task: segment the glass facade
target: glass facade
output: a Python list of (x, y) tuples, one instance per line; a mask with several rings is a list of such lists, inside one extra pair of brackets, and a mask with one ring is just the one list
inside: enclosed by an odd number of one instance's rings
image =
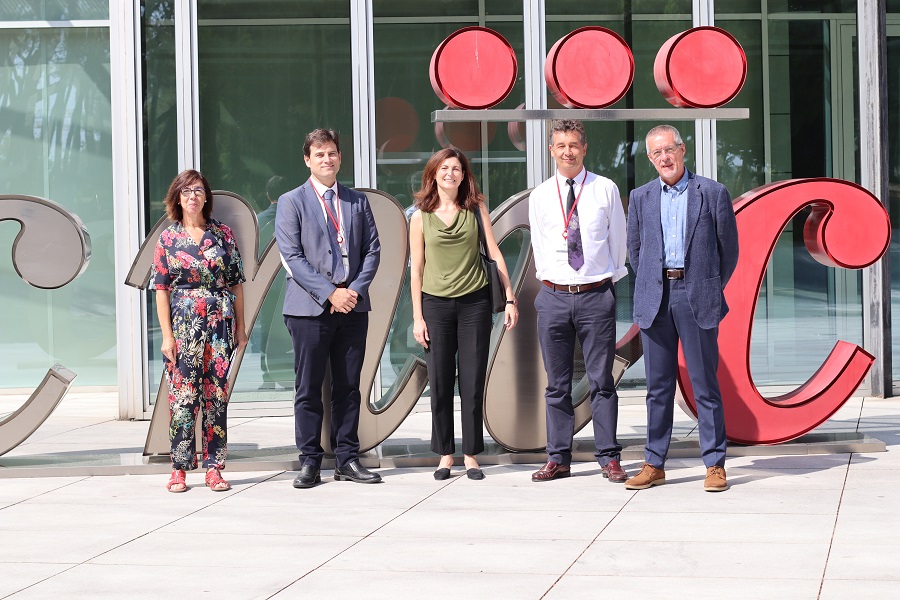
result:
[[(433, 92), (428, 75), (429, 64), (436, 47), (451, 33), (463, 27), (478, 25), (492, 28), (505, 37), (520, 58), (523, 51), (523, 34), (521, 6), (517, 13), (507, 11), (499, 17), (489, 9), (513, 3), (488, 2), (480, 14), (478, 2), (435, 3), (440, 8), (418, 3), (375, 1), (374, 6), (374, 37), (376, 182), (377, 188), (393, 195), (410, 215), (414, 210), (414, 193), (421, 185), (422, 170), (429, 157), (437, 150), (452, 145), (464, 150), (471, 163), (473, 172), (492, 209), (514, 194), (526, 188), (526, 156), (523, 140), (510, 133), (505, 123), (431, 123), (431, 111), (447, 108)], [(411, 355), (423, 356), (422, 347), (414, 341), (412, 330), (412, 310), (408, 280), (404, 280), (401, 295), (381, 364), (382, 388), (388, 390)], [(524, 79), (520, 74), (509, 96), (495, 108), (515, 108), (524, 102)], [(501, 245), (512, 270), (523, 240), (523, 236), (513, 234)], [(446, 17), (438, 22), (434, 10)]]
[[(3, 388), (32, 388), (38, 385), (49, 367), (59, 362), (78, 374), (77, 385), (115, 386), (117, 378), (116, 327), (113, 227), (110, 52), (109, 30), (103, 27), (0, 28), (0, 194), (32, 195), (52, 200), (80, 217), (90, 234), (93, 251), (88, 268), (81, 276), (62, 288), (47, 290), (31, 287), (15, 274), (10, 250), (21, 229), (17, 222), (5, 221), (0, 224), (0, 371)], [(30, 3), (35, 14), (56, 14), (50, 9), (64, 3)]]
[[(662, 43), (696, 23), (692, 0), (618, 0), (596, 4), (546, 0), (540, 24), (530, 23), (527, 3), (502, 0), (319, 2), (312, 0), (202, 0), (185, 4), (168, 0), (134, 1), (138, 94), (133, 99), (140, 115), (138, 206), (145, 234), (163, 214), (162, 199), (190, 144), (212, 186), (244, 196), (259, 214), (261, 251), (273, 238), (274, 199), (309, 176), (300, 150), (305, 133), (318, 125), (336, 128), (342, 135), (342, 184), (385, 190), (408, 209), (427, 157), (447, 143), (465, 149), (492, 209), (522, 189), (546, 156), (522, 127), (505, 123), (434, 124), (430, 113), (445, 107), (431, 89), (427, 71), (433, 50), (447, 35), (464, 26), (481, 25), (500, 32), (516, 51), (519, 73), (511, 93), (497, 108), (523, 108), (530, 89), (543, 90), (543, 63), (526, 70), (526, 56), (545, 54), (561, 36), (587, 24), (605, 26), (625, 38), (635, 58), (634, 85), (613, 108), (669, 108), (653, 81), (653, 62)], [(77, 385), (116, 386), (118, 355), (116, 344), (116, 267), (134, 258), (117, 255), (114, 246), (113, 196), (112, 99), (119, 84), (110, 69), (110, 28), (124, 25), (110, 21), (112, 0), (27, 0), (0, 4), (0, 194), (30, 194), (54, 200), (81, 217), (90, 233), (94, 251), (86, 273), (58, 291), (32, 289), (16, 275), (8, 252), (0, 252), (0, 384), (5, 388), (33, 387), (49, 365), (59, 362), (78, 373)], [(687, 165), (722, 181), (735, 197), (766, 183), (799, 177), (831, 177), (860, 181), (859, 100), (856, 0), (724, 0), (714, 3), (713, 21), (737, 38), (749, 59), (746, 84), (729, 106), (749, 108), (750, 119), (712, 123), (715, 146), (703, 146), (697, 121), (675, 122), (688, 146)], [(807, 212), (799, 214), (778, 239), (758, 301), (750, 362), (758, 386), (797, 386), (816, 370), (838, 339), (863, 344), (862, 274), (823, 266), (810, 257), (801, 238)], [(280, 315), (281, 281), (272, 288), (256, 324), (236, 387), (238, 401), (288, 400), (293, 380), (291, 344)], [(587, 167), (614, 180), (627, 206), (628, 191), (656, 176), (644, 153), (643, 136), (655, 122), (586, 122), (589, 146)], [(900, 221), (900, 80), (894, 73), (900, 59), (900, 2), (887, 0), (890, 215), (895, 229)], [(381, 364), (381, 389), (387, 389), (406, 360), (420, 350), (412, 339), (408, 286), (406, 282)], [(146, 335), (137, 336), (148, 363), (143, 374), (153, 397), (160, 374), (159, 339), (152, 293), (145, 304)], [(633, 281), (629, 277), (617, 284), (619, 333), (630, 328)], [(895, 234), (891, 244), (892, 308), (900, 309), (900, 242)], [(516, 232), (502, 244), (509, 261), (515, 264), (528, 233)], [(10, 248), (19, 228), (15, 222), (0, 222), (0, 246)], [(626, 373), (623, 388), (642, 388), (644, 370), (639, 362)], [(894, 328), (892, 374), (900, 383), (900, 334)], [(373, 108), (354, 105), (354, 92)], [(546, 106), (559, 106), (548, 93)], [(544, 48), (529, 46), (543, 38)]]
[(109, 0), (18, 0), (10, 2), (0, 2), (0, 21), (59, 21), (82, 20), (104, 20), (109, 18)]
[[(889, 133), (888, 158), (889, 198), (888, 202), (892, 228), (892, 236), (890, 248), (891, 290), (891, 311), (900, 315), (900, 23), (888, 27), (887, 36), (888, 93), (887, 98), (888, 129)], [(900, 386), (900, 332), (895, 326), (892, 330), (892, 355), (893, 359), (892, 374), (896, 386)]]
[[(750, 108), (750, 120), (717, 123), (717, 178), (728, 187), (734, 197), (768, 182), (807, 177), (835, 177), (858, 182), (856, 146), (853, 140), (853, 123), (844, 122), (843, 115), (853, 115), (852, 105), (858, 90), (857, 75), (849, 61), (841, 61), (842, 52), (851, 50), (852, 39), (842, 34), (855, 29), (855, 9), (847, 11), (848, 2), (768, 2), (768, 16), (751, 12), (759, 2), (746, 4), (739, 18), (729, 16), (735, 9), (730, 3), (715, 23), (736, 36), (748, 56), (748, 77), (744, 88), (731, 104)], [(791, 220), (776, 244), (758, 300), (751, 349), (751, 371), (757, 385), (796, 385), (807, 380), (825, 360), (837, 339), (862, 344), (861, 273), (825, 267), (812, 258), (804, 246), (803, 227), (810, 210), (806, 209)]]

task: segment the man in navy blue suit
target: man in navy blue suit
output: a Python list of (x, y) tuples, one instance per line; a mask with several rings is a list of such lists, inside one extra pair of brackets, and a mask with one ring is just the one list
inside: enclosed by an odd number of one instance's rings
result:
[(679, 340), (682, 345), (697, 407), (701, 454), (707, 470), (704, 486), (705, 491), (724, 491), (728, 487), (725, 473), (726, 439), (723, 406), (717, 378), (718, 356), (718, 325), (728, 310), (723, 291), (738, 262), (738, 241), (734, 210), (729, 193), (723, 185), (690, 172), (684, 167), (685, 146), (679, 132), (668, 124), (650, 129), (646, 137), (647, 155), (660, 177), (631, 192), (627, 222), (628, 254), (635, 274), (634, 321), (641, 329), (647, 385), (647, 439), (644, 464), (639, 474), (625, 482), (626, 489), (643, 489), (665, 483), (664, 466), (672, 432)]
[(283, 315), (293, 343), (296, 378), (294, 407), (296, 444), (300, 452), (301, 469), (293, 484), (295, 488), (308, 488), (320, 483), (320, 466), (324, 452), (320, 442), (324, 409), (321, 395), (326, 368), (330, 361), (331, 383), (331, 443), (336, 459), (335, 479), (366, 483), (380, 483), (381, 476), (360, 466), (358, 428), (361, 400), (359, 387), (371, 306), (369, 288), (379, 264), (381, 249), (373, 214), (366, 195), (337, 183), (336, 179), (341, 163), (338, 135), (333, 130), (317, 129), (308, 134), (303, 147), (304, 160), (312, 175), (303, 185), (282, 195), (278, 201), (275, 225), (278, 248), (287, 273)]

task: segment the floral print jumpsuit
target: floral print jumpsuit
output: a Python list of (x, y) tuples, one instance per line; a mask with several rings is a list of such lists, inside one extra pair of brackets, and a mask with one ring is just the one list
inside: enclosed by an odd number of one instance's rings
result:
[(226, 417), (230, 360), (235, 346), (233, 295), (228, 288), (245, 281), (241, 260), (231, 228), (210, 218), (199, 247), (180, 223), (174, 223), (160, 235), (155, 249), (151, 284), (154, 289), (170, 291), (170, 306), (172, 327), (176, 345), (176, 363), (164, 358), (169, 389), (171, 458), (174, 468), (184, 470), (197, 469), (197, 460), (194, 450), (194, 432), (202, 401), (204, 415), (202, 441), (203, 464), (204, 468), (223, 468), (227, 452)]

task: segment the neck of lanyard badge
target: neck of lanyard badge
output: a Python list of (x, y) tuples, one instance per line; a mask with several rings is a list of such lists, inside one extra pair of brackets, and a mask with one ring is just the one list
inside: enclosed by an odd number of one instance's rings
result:
[(570, 221), (580, 199), (580, 197), (584, 190), (584, 185), (587, 175), (586, 169), (581, 183), (581, 187), (571, 208), (567, 216), (563, 203), (558, 176), (555, 177), (559, 201), (562, 214), (563, 215), (564, 225), (562, 236), (564, 240), (568, 238), (568, 229)]
[(310, 177), (310, 182), (317, 196), (324, 207), (336, 232), (336, 240), (339, 245), (344, 243), (344, 237), (341, 230), (341, 218), (340, 199), (338, 194), (335, 194), (335, 213), (332, 212), (324, 198), (319, 192), (315, 185)]

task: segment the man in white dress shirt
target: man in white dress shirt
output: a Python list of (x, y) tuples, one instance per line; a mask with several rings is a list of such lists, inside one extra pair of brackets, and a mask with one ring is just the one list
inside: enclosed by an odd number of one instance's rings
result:
[(572, 120), (553, 121), (550, 149), (558, 167), (555, 175), (535, 188), (530, 196), (529, 217), (537, 278), (543, 283), (535, 302), (538, 318), (538, 331), (548, 382), (545, 394), (548, 462), (531, 476), (533, 481), (541, 482), (569, 476), (574, 432), (574, 409), (571, 395), (575, 341), (577, 336), (581, 344), (590, 385), (590, 401), (597, 459), (603, 476), (614, 482), (623, 482), (628, 478), (620, 464), (621, 447), (616, 438), (618, 403), (612, 372), (616, 338), (616, 304), (614, 283), (626, 275), (626, 219), (617, 187), (610, 179), (586, 171), (583, 161), (588, 147), (582, 122)]

